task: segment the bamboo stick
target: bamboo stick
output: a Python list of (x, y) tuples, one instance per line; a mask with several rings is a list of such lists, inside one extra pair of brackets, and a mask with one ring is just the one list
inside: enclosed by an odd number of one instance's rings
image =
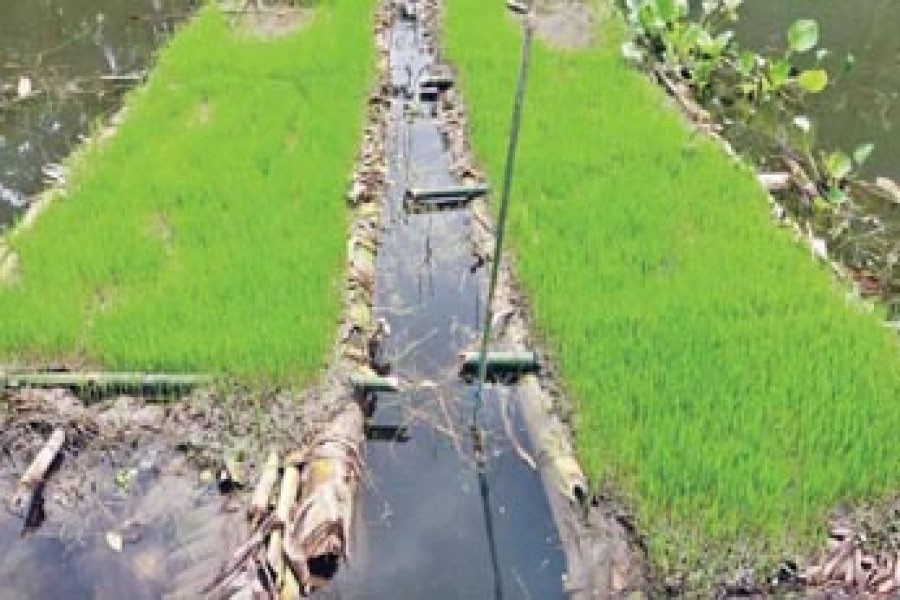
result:
[(267, 549), (266, 559), (273, 573), (274, 585), (275, 590), (279, 591), (283, 588), (285, 576), (285, 566), (283, 554), (283, 530), (280, 528), (275, 528), (271, 532)]
[(277, 480), (278, 472), (279, 460), (277, 452), (272, 451), (269, 455), (253, 494), (249, 511), (249, 517), (253, 522), (259, 519), (267, 512), (273, 489)]
[(379, 376), (373, 373), (361, 372), (350, 375), (350, 384), (356, 391), (365, 392), (398, 392), (400, 389), (400, 382), (398, 378), (393, 376)]
[(464, 185), (429, 188), (410, 188), (407, 193), (409, 197), (413, 200), (421, 202), (426, 202), (432, 200), (442, 200), (462, 198), (468, 199), (486, 195), (489, 191), (489, 186), (482, 184), (475, 184), (471, 185)]
[[(487, 370), (530, 371), (538, 369), (538, 360), (535, 352), (526, 350), (513, 350), (509, 351), (489, 351), (486, 356)], [(478, 368), (480, 360), (480, 352), (470, 351), (461, 354), (463, 370), (469, 372)]]
[(290, 520), (290, 511), (297, 497), (300, 484), (300, 477), (299, 470), (295, 467), (287, 466), (284, 471), (280, 493), (276, 507), (275, 516), (275, 523), (282, 526)]
[(13, 508), (21, 508), (26, 504), (33, 491), (45, 478), (56, 457), (60, 452), (65, 441), (65, 433), (63, 429), (57, 428), (52, 433), (43, 446), (19, 480), (17, 488), (11, 500)]

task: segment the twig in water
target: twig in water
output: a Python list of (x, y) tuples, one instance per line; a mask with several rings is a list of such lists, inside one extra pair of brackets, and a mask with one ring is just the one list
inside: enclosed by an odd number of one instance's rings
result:
[(525, 450), (520, 443), (516, 436), (509, 417), (509, 399), (507, 395), (503, 393), (500, 400), (500, 414), (503, 424), (505, 432), (513, 448), (517, 454), (532, 470), (537, 471), (537, 466), (535, 460)]

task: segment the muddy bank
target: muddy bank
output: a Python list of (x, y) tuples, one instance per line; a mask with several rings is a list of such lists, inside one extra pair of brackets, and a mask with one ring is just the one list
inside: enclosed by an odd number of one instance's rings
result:
[[(90, 404), (64, 390), (5, 392), (0, 400), (0, 490), (6, 510), (0, 523), (0, 537), (7, 557), (2, 568), (3, 597), (56, 598), (66, 590), (69, 597), (196, 597), (246, 532), (241, 490), (260, 467), (259, 460), (270, 446), (290, 447), (301, 444), (315, 423), (324, 421), (325, 408), (286, 392), (209, 389), (185, 398), (143, 399), (125, 396), (96, 400)], [(19, 477), (53, 430), (65, 432), (65, 443), (50, 472), (24, 505), (13, 509), (10, 504)]]

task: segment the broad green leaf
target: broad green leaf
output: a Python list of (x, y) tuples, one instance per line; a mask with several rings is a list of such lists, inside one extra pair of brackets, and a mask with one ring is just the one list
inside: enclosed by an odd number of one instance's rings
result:
[(789, 28), (788, 35), (789, 44), (791, 49), (796, 52), (805, 52), (815, 47), (818, 42), (819, 36), (819, 27), (816, 21), (809, 19), (802, 19), (797, 21)]
[(872, 153), (875, 147), (873, 143), (866, 143), (859, 146), (854, 150), (853, 154), (853, 158), (856, 164), (860, 166), (865, 163)]
[(810, 93), (818, 93), (825, 89), (828, 83), (828, 76), (827, 71), (820, 69), (810, 69), (802, 72), (797, 79), (798, 83), (803, 90)]
[(825, 156), (824, 166), (828, 174), (835, 179), (842, 179), (849, 175), (852, 170), (853, 166), (851, 159), (846, 153), (839, 151), (835, 151)]

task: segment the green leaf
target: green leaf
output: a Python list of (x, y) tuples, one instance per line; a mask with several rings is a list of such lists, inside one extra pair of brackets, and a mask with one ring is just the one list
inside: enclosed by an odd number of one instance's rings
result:
[(671, 24), (676, 21), (679, 15), (677, 5), (675, 0), (656, 0), (655, 4), (658, 15), (667, 23)]
[(753, 72), (758, 62), (758, 55), (755, 53), (744, 49), (739, 55), (737, 63), (737, 67), (740, 73), (746, 77), (749, 77)]
[(815, 47), (818, 42), (819, 36), (819, 27), (816, 21), (809, 19), (802, 19), (795, 22), (788, 30), (788, 40), (791, 49), (796, 52), (805, 52)]
[(797, 79), (798, 83), (803, 90), (810, 93), (818, 93), (825, 89), (829, 81), (827, 71), (820, 69), (811, 69), (802, 72)]
[(825, 156), (824, 165), (827, 172), (832, 178), (839, 180), (844, 178), (852, 172), (853, 165), (851, 159), (846, 153), (839, 151), (835, 151)]
[(786, 85), (790, 76), (791, 67), (790, 62), (786, 59), (779, 59), (772, 62), (768, 72), (768, 76), (773, 88), (779, 89)]
[(655, 32), (664, 28), (666, 23), (660, 18), (654, 5), (646, 4), (641, 7), (638, 16), (639, 22), (646, 32)]
[(827, 190), (825, 197), (831, 204), (840, 204), (846, 201), (848, 197), (847, 196), (846, 192), (838, 187), (832, 187)]
[(873, 143), (865, 143), (856, 148), (853, 153), (853, 158), (858, 167), (859, 166), (863, 165), (868, 159), (874, 150), (875, 147)]

